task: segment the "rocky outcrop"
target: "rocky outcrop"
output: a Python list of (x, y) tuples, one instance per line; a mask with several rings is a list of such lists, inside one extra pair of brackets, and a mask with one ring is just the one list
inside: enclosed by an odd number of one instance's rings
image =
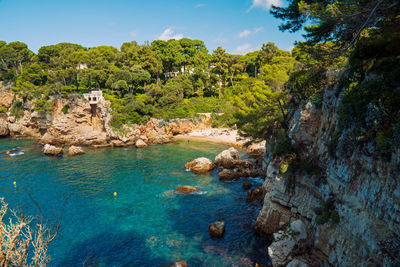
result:
[[(58, 146), (62, 146), (67, 145), (99, 147), (136, 145), (143, 146), (143, 142), (147, 144), (160, 144), (169, 142), (173, 135), (194, 129), (203, 125), (202, 122), (196, 124), (194, 121), (187, 119), (177, 119), (172, 122), (168, 122), (157, 119), (152, 119), (143, 125), (124, 125), (119, 130), (114, 129), (109, 125), (112, 117), (110, 102), (103, 99), (96, 105), (91, 105), (85, 99), (78, 95), (73, 95), (66, 99), (58, 97), (51, 97), (49, 101), (53, 103), (53, 109), (50, 113), (38, 112), (34, 110), (35, 100), (28, 100), (24, 102), (23, 99), (17, 99), (22, 103), (23, 117), (8, 116), (8, 122), (1, 123), (0, 130), (4, 135), (8, 127), (10, 136), (20, 138), (31, 138), (38, 139), (41, 144), (50, 144)], [(10, 108), (15, 97), (13, 92), (6, 89), (0, 90), (0, 107)]]
[(296, 262), (292, 262), (292, 260), (296, 255), (304, 253), (307, 247), (307, 232), (305, 224), (301, 220), (297, 220), (293, 221), (287, 229), (280, 231), (274, 234), (274, 241), (268, 248), (268, 253), (270, 257), (273, 266), (286, 266), (289, 262), (296, 267)]
[(248, 190), (248, 192), (246, 200), (247, 202), (254, 203), (260, 202), (262, 203), (263, 198), (265, 194), (265, 193), (262, 187), (258, 187), (258, 188)]
[(175, 190), (178, 192), (184, 194), (189, 194), (199, 191), (200, 189), (196, 187), (185, 185), (184, 186), (180, 186)]
[(0, 136), (7, 136), (9, 134), (9, 130), (7, 121), (5, 119), (1, 118), (0, 119)]
[(238, 173), (233, 170), (229, 169), (223, 169), (218, 173), (219, 177), (220, 180), (223, 181), (238, 180), (240, 177)]
[[(301, 220), (307, 227), (310, 243), (298, 242), (296, 253), (290, 252), (292, 260), (283, 252), (277, 253), (279, 242), (271, 247), (274, 252), (276, 265), (283, 264), (308, 264), (312, 266), (328, 265), (339, 266), (397, 266), (400, 262), (400, 181), (400, 149), (395, 150), (389, 162), (374, 156), (375, 143), (366, 144), (361, 148), (351, 146), (343, 131), (337, 134), (337, 112), (343, 95), (337, 95), (336, 88), (327, 87), (324, 92), (321, 109), (308, 102), (290, 114), (289, 129), (288, 133), (292, 143), (298, 151), (299, 161), (311, 167), (295, 169), (286, 172), (281, 169), (284, 159), (280, 158), (273, 158), (269, 151), (273, 140), (267, 141), (263, 164), (266, 170), (266, 177), (263, 187), (266, 193), (263, 205), (253, 229), (258, 233), (271, 236), (275, 233), (288, 229), (293, 221)], [(307, 246), (307, 253), (300, 250)], [(284, 245), (291, 247), (291, 242)]]
[(43, 149), (43, 153), (47, 155), (51, 155), (55, 156), (62, 155), (63, 153), (63, 148), (54, 146), (49, 144), (46, 144)]
[(135, 144), (136, 147), (139, 148), (147, 147), (147, 145), (142, 139), (138, 139)]
[(72, 156), (85, 154), (84, 150), (81, 147), (77, 146), (72, 146), (68, 148), (68, 153), (67, 151), (68, 156)]
[(210, 224), (208, 229), (210, 236), (214, 237), (218, 237), (219, 238), (223, 237), (223, 236), (225, 232), (225, 222), (221, 221), (217, 221)]
[(14, 92), (10, 90), (2, 90), (4, 91), (0, 91), (0, 106), (4, 107), (8, 109), (12, 106), (13, 101), (14, 97)]
[(212, 161), (207, 158), (203, 157), (202, 157), (194, 160), (185, 164), (184, 168), (188, 170), (192, 171), (196, 173), (206, 173), (214, 169), (215, 167), (215, 166), (212, 162)]
[(215, 162), (214, 160), (215, 165), (219, 167), (221, 166), (225, 168), (233, 168), (236, 160), (239, 160), (239, 152), (234, 148), (232, 147), (228, 149), (223, 151), (215, 157)]

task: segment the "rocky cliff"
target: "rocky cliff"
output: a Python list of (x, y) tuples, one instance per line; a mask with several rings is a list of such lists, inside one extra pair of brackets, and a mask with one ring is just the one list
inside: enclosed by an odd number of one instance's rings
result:
[[(109, 126), (112, 115), (109, 101), (102, 100), (97, 105), (92, 105), (78, 94), (67, 99), (60, 97), (53, 97), (49, 100), (53, 109), (49, 112), (37, 112), (34, 107), (35, 101), (24, 101), (15, 96), (13, 92), (7, 88), (3, 88), (0, 92), (0, 108), (7, 110), (0, 114), (0, 136), (4, 136), (8, 135), (18, 138), (30, 138), (39, 139), (41, 144), (49, 144), (61, 146), (66, 145), (82, 145), (98, 147), (109, 146), (121, 146), (134, 145), (140, 139), (140, 143), (151, 144), (168, 143), (173, 135), (191, 131), (196, 128), (204, 126), (202, 123), (195, 123), (188, 119), (177, 119), (170, 122), (166, 122), (162, 120), (152, 119), (143, 125), (135, 125), (124, 126), (120, 129), (116, 130)], [(16, 101), (20, 103), (18, 112), (12, 111)], [(19, 113), (19, 116), (15, 116), (15, 113)]]
[[(273, 237), (273, 242), (268, 250), (273, 266), (400, 266), (400, 148), (395, 149), (389, 162), (377, 156), (373, 142), (360, 148), (349, 145), (349, 141), (342, 133), (338, 135), (338, 110), (342, 97), (332, 84), (323, 93), (322, 107), (318, 108), (310, 102), (302, 105), (296, 110), (291, 112), (292, 116), (289, 122), (288, 135), (292, 143), (298, 150), (299, 157), (308, 164), (299, 164), (297, 169), (287, 169), (284, 157), (273, 157), (271, 151), (273, 140), (269, 140), (264, 160), (264, 166), (266, 170), (266, 177), (263, 187), (266, 193), (262, 209), (254, 226), (256, 232)], [(306, 230), (307, 238), (297, 238), (303, 234), (290, 225), (299, 221), (303, 224), (301, 228)]]

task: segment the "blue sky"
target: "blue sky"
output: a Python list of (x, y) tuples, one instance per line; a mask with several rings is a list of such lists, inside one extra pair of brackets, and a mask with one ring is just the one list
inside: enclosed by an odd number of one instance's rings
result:
[(36, 52), (41, 46), (63, 42), (77, 43), (87, 47), (102, 45), (111, 45), (119, 48), (123, 42), (135, 40), (141, 43), (158, 39), (179, 38), (184, 37), (203, 40), (210, 51), (221, 46), (231, 53), (241, 54), (259, 49), (263, 43), (273, 41), (279, 48), (290, 51), (295, 40), (303, 40), (299, 33), (293, 34), (278, 31), (278, 26), (282, 22), (272, 17), (268, 10), (271, 4), (282, 5), (281, 0), (149, 0), (145, 1), (127, 0), (0, 0), (0, 40), (9, 41), (21, 41), (27, 43), (30, 49)]

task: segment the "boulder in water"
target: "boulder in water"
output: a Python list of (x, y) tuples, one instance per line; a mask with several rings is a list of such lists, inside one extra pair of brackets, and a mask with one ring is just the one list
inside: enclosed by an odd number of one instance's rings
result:
[(212, 237), (216, 237), (220, 238), (223, 237), (223, 236), (225, 232), (225, 222), (223, 221), (217, 221), (210, 224), (208, 229), (209, 233)]
[(246, 190), (250, 189), (252, 185), (250, 185), (252, 184), (246, 181), (244, 181), (242, 185), (242, 188)]
[(223, 151), (215, 157), (215, 163), (217, 166), (221, 166), (225, 168), (233, 168), (236, 160), (239, 160), (239, 154), (237, 150), (234, 148), (232, 147), (228, 149)]
[(180, 186), (175, 190), (180, 193), (187, 194), (193, 193), (199, 191), (200, 189), (195, 187), (184, 185), (185, 186)]
[(194, 160), (185, 164), (184, 168), (192, 171), (196, 173), (205, 173), (210, 171), (215, 168), (215, 166), (212, 162), (212, 161), (207, 158), (203, 157), (202, 157)]
[(147, 147), (147, 145), (142, 139), (138, 139), (136, 142), (136, 144), (135, 144), (137, 148), (140, 148)]
[(49, 155), (53, 155), (55, 156), (63, 154), (63, 149), (61, 147), (57, 147), (49, 144), (47, 144), (45, 145), (43, 150), (44, 154)]
[(186, 267), (188, 266), (186, 261), (184, 260), (180, 260), (176, 262), (169, 267)]
[(222, 169), (224, 170), (220, 171), (218, 175), (220, 180), (235, 180), (239, 179), (240, 176), (234, 170), (226, 169)]
[(248, 190), (248, 192), (247, 196), (246, 201), (250, 203), (255, 203), (259, 201), (262, 203), (262, 201), (265, 195), (264, 196), (264, 191), (262, 187), (262, 186), (255, 189), (252, 189)]
[(68, 149), (68, 156), (72, 156), (85, 154), (84, 150), (81, 147), (77, 146), (70, 146)]

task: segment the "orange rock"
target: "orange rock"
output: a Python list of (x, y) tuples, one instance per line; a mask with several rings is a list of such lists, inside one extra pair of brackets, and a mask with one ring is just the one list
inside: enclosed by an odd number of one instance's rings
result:
[(199, 191), (201, 189), (194, 187), (185, 185), (183, 186), (179, 186), (176, 190), (177, 192), (185, 194), (188, 194)]

